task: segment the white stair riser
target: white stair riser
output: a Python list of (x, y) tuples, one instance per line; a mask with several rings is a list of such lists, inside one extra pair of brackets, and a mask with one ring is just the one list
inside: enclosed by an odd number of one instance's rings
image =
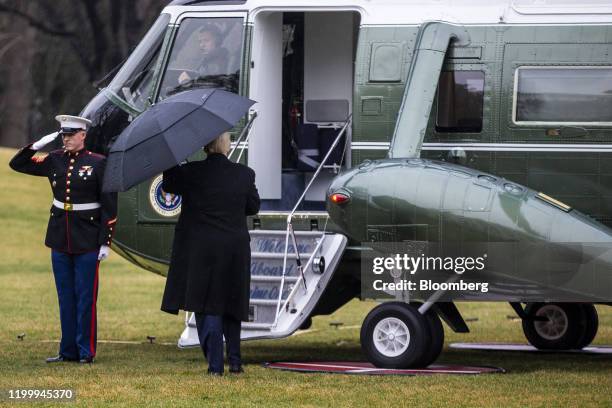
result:
[(243, 331), (254, 331), (267, 330), (271, 330), (273, 326), (272, 323), (260, 323), (246, 322), (242, 322), (242, 323), (241, 327)]
[[(251, 251), (255, 252), (280, 253), (284, 253), (285, 249), (285, 235), (281, 236), (259, 236), (251, 237)], [(299, 252), (302, 253), (306, 252), (311, 253), (316, 246), (316, 237), (296, 237)], [(294, 246), (290, 239), (288, 247), (289, 247), (288, 253), (294, 253)]]
[[(283, 270), (283, 259), (251, 259), (251, 275), (264, 276), (274, 276), (281, 277)], [(286, 276), (298, 276), (298, 272), (295, 259), (287, 259), (287, 265)], [(302, 259), (302, 265), (304, 265), (307, 259)]]
[[(282, 278), (283, 277), (271, 276), (267, 276), (251, 275), (251, 282), (281, 282)], [(285, 279), (285, 284), (289, 283), (293, 283), (297, 281), (299, 277), (295, 276), (286, 276)]]
[[(278, 300), (279, 293), (280, 287), (280, 282), (251, 282), (250, 289), (250, 300)], [(291, 289), (293, 284), (286, 282), (283, 288), (283, 294), (282, 298), (285, 299), (288, 295)]]
[(276, 305), (250, 305), (249, 310), (249, 322), (254, 323), (266, 323), (270, 324), (274, 322), (275, 318), (276, 310)]

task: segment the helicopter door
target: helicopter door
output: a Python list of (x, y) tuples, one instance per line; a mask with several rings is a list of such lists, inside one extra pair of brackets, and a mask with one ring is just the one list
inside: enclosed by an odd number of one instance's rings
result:
[[(257, 186), (262, 202), (262, 211), (289, 212), (308, 184), (352, 110), (352, 97), (354, 70), (354, 55), (360, 16), (353, 10), (313, 11), (275, 10), (261, 11), (249, 16), (253, 27), (249, 74), (249, 94), (251, 99), (256, 100), (257, 120), (254, 124), (250, 140), (248, 164), (257, 173)], [(344, 161), (343, 141), (338, 149), (334, 150), (308, 192), (300, 211), (325, 211), (325, 192), (330, 182)], [(344, 140), (350, 140), (350, 127)]]

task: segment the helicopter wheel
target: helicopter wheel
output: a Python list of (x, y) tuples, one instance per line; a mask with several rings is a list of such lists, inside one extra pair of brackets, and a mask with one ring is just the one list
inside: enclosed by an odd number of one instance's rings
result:
[(584, 329), (579, 339), (578, 339), (576, 348), (581, 349), (589, 345), (594, 339), (597, 333), (598, 329), (598, 316), (597, 312), (595, 308), (592, 304), (585, 303), (580, 305), (583, 313), (584, 325)]
[(422, 367), (426, 367), (435, 362), (441, 353), (444, 345), (444, 330), (441, 321), (436, 312), (430, 309), (423, 315), (425, 316), (429, 332), (429, 342), (426, 350), (423, 356), (423, 360), (420, 362)]
[(524, 319), (522, 323), (524, 333), (530, 344), (539, 349), (548, 350), (566, 350), (580, 348), (591, 342), (596, 333), (598, 324), (597, 315), (592, 305), (575, 303), (529, 303), (525, 310), (528, 316), (541, 316), (546, 317), (547, 321), (540, 321)]
[(419, 313), (417, 304), (408, 304), (400, 302), (387, 302), (376, 307), (367, 315), (362, 325), (360, 338), (362, 350), (370, 362), (378, 367), (387, 368), (412, 368), (425, 367), (435, 360), (440, 353), (443, 345), (444, 335), (441, 323), (437, 315), (430, 310), (425, 316)]

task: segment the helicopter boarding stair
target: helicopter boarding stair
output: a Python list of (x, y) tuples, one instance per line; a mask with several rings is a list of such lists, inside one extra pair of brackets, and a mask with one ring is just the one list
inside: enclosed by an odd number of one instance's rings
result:
[[(242, 340), (286, 337), (298, 330), (309, 316), (321, 297), (342, 257), (348, 238), (341, 234), (318, 231), (297, 231), (293, 229), (292, 219), (305, 195), (349, 125), (350, 116), (340, 131), (299, 200), (287, 217), (287, 230), (251, 230), (251, 281), (250, 288), (249, 321), (243, 322), (241, 336)], [(194, 313), (186, 313), (185, 328), (178, 342), (180, 348), (194, 347), (199, 346), (199, 342)], [(240, 143), (240, 137), (235, 146)]]

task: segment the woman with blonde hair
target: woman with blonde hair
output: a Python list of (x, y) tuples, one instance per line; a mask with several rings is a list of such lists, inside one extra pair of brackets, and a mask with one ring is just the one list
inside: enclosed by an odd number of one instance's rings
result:
[(247, 166), (230, 161), (227, 156), (231, 146), (229, 133), (225, 132), (204, 147), (207, 157), (202, 161), (195, 161), (164, 171), (162, 188), (167, 192), (182, 195), (182, 208), (176, 227), (169, 270), (161, 307), (163, 311), (175, 314), (180, 310), (195, 312), (197, 328), (201, 346), (209, 364), (208, 373), (221, 376), (223, 372), (223, 335), (226, 341), (230, 373), (242, 373), (240, 350), (241, 321), (248, 320), (250, 285), (250, 238), (245, 216), (256, 214), (259, 210), (260, 200), (255, 184), (255, 172)]

